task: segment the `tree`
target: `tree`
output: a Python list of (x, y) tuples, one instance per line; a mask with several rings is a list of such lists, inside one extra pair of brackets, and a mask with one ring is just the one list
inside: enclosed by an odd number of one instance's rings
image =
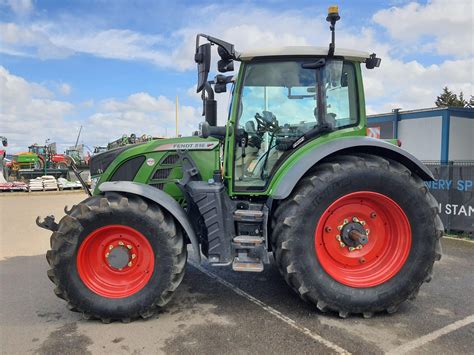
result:
[(470, 108), (474, 108), (474, 97), (472, 94), (470, 98), (470, 99), (466, 106), (466, 107)]
[(464, 99), (464, 95), (462, 91), (460, 92), (459, 96), (449, 90), (447, 86), (443, 88), (443, 92), (436, 99), (435, 103), (437, 107), (449, 107), (447, 106), (456, 107), (470, 107), (473, 103), (473, 99), (472, 95), (469, 102)]

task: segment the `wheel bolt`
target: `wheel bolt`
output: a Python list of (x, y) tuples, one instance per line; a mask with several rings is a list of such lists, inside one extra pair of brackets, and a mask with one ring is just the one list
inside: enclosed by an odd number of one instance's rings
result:
[(341, 236), (340, 235), (336, 235), (336, 240), (341, 241)]
[(369, 235), (370, 231), (369, 229), (364, 230), (366, 231), (366, 235)]
[(125, 244), (121, 241), (119, 241), (118, 244), (122, 246)]
[(344, 219), (344, 224), (347, 224), (348, 222), (348, 220), (346, 219)]
[(132, 265), (133, 265), (131, 261), (127, 264), (130, 268)]
[(355, 248), (353, 247), (349, 247), (349, 252), (351, 252), (355, 250)]
[(367, 225), (366, 224), (366, 222), (362, 220), (361, 219), (360, 224), (363, 226)]
[(113, 245), (109, 245), (109, 250), (111, 250), (115, 247)]
[(136, 254), (132, 254), (131, 257), (133, 259), (137, 258), (136, 257)]
[(362, 245), (358, 245), (356, 248), (356, 249), (360, 250), (364, 247)]
[(359, 222), (358, 218), (357, 217), (353, 217), (352, 219), (354, 223), (355, 221), (355, 223)]
[(340, 243), (340, 247), (343, 247), (341, 248), (345, 247), (345, 243), (341, 242)]
[(131, 245), (127, 245), (127, 247), (129, 250), (133, 248), (132, 247)]
[(363, 257), (359, 259), (359, 261), (361, 264), (365, 263), (366, 259), (365, 261), (365, 257), (364, 259)]
[(377, 214), (374, 212), (373, 211), (370, 215), (370, 216), (372, 219), (376, 218)]
[(337, 227), (338, 230), (342, 230), (343, 228), (343, 226), (341, 225)]
[(325, 229), (326, 232), (329, 233), (333, 230), (332, 229), (330, 226), (327, 226)]
[(105, 255), (106, 258), (108, 258), (110, 254), (110, 253), (107, 252)]

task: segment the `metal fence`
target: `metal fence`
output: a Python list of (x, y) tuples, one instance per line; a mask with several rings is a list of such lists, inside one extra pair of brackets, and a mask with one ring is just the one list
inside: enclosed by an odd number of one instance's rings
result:
[(437, 200), (440, 208), (440, 215), (446, 230), (450, 231), (470, 233), (474, 233), (474, 161), (451, 161), (446, 164), (442, 164), (438, 161), (424, 161), (425, 165), (432, 171), (436, 180), (429, 182), (424, 182), (430, 191)]

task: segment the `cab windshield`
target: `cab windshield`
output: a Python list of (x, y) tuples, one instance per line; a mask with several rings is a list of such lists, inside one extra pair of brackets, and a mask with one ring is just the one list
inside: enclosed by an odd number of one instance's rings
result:
[(248, 136), (248, 146), (243, 149), (236, 147), (235, 172), (235, 186), (247, 189), (260, 189), (265, 186), (271, 171), (283, 154), (305, 135), (320, 133), (355, 125), (359, 122), (357, 106), (357, 89), (353, 64), (342, 60), (327, 60), (324, 65), (316, 69), (307, 68), (308, 64), (315, 61), (310, 59), (288, 61), (256, 62), (247, 64), (245, 69), (237, 124)]

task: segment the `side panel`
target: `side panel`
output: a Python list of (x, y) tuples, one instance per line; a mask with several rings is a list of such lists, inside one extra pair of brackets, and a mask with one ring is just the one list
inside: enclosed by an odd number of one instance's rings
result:
[(451, 115), (450, 119), (449, 144), (449, 161), (462, 160), (474, 160), (474, 118), (462, 117)]
[(173, 198), (164, 192), (148, 185), (138, 183), (123, 181), (119, 181), (117, 182), (106, 182), (100, 185), (99, 189), (103, 192), (121, 192), (139, 195), (155, 202), (170, 213), (180, 224), (188, 236), (192, 244), (194, 252), (200, 262), (200, 254), (198, 240), (193, 228), (185, 211)]
[(442, 136), (442, 120), (441, 111), (438, 116), (415, 119), (406, 119), (398, 122), (398, 138), (401, 140), (403, 148), (421, 160), (428, 160), (435, 161), (440, 159), (441, 153), (441, 144), (440, 144)]
[[(129, 161), (138, 157), (144, 157), (144, 161), (135, 173), (133, 171), (133, 181), (142, 184), (150, 184), (154, 188), (164, 191), (176, 200), (182, 200), (183, 196), (181, 191), (175, 184), (182, 176), (181, 166), (178, 160), (167, 159), (168, 155), (176, 155), (176, 149), (189, 149), (188, 153), (194, 161), (204, 181), (212, 178), (214, 170), (220, 170), (220, 146), (218, 141), (212, 138), (204, 139), (194, 136), (172, 139), (155, 140), (144, 144), (129, 147), (117, 156), (100, 177), (97, 186), (108, 181), (115, 180), (114, 176), (121, 167)], [(94, 193), (101, 193), (97, 187)], [(156, 170), (164, 170), (159, 172)]]
[(332, 154), (340, 152), (348, 153), (361, 152), (370, 153), (387, 157), (398, 161), (406, 166), (420, 176), (423, 180), (434, 180), (433, 176), (430, 170), (422, 164), (419, 160), (409, 153), (396, 146), (381, 140), (367, 137), (348, 137), (331, 140), (325, 143), (314, 146), (296, 159), (291, 160), (277, 171), (273, 180), (274, 182), (269, 194), (273, 199), (284, 199), (290, 194), (296, 184), (305, 174), (313, 166), (326, 157)]

